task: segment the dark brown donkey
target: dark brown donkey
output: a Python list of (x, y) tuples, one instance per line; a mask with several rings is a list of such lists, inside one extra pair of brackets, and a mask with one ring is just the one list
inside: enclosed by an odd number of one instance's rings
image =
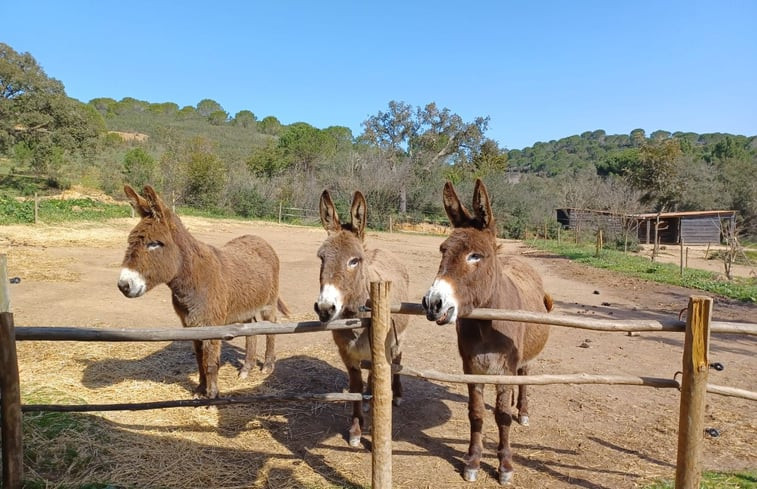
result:
[[(515, 322), (467, 319), (463, 317), (476, 308), (489, 308), (548, 312), (552, 306), (552, 300), (544, 291), (540, 276), (528, 265), (514, 258), (497, 255), (496, 227), (488, 194), (482, 180), (476, 180), (472, 215), (461, 203), (452, 185), (448, 182), (444, 187), (443, 198), (444, 207), (453, 227), (451, 234), (440, 246), (442, 257), (437, 276), (422, 301), (428, 319), (442, 325), (456, 322), (458, 345), (465, 374), (527, 375), (528, 363), (538, 355), (546, 344), (549, 333), (549, 325)], [(471, 434), (464, 475), (465, 480), (475, 482), (483, 449), (482, 428), (485, 409), (482, 384), (468, 384), (469, 397), (468, 406)], [(497, 385), (495, 417), (499, 430), (499, 482), (504, 484), (510, 481), (513, 473), (512, 453), (510, 445), (509, 434), (512, 417), (510, 412), (513, 386)], [(517, 398), (518, 420), (522, 425), (528, 425), (528, 409), (526, 387), (521, 385)]]
[[(257, 320), (276, 321), (278, 311), (288, 315), (287, 307), (279, 297), (279, 260), (273, 248), (260, 237), (249, 235), (240, 236), (228, 242), (220, 249), (199, 241), (190, 234), (181, 221), (164, 203), (152, 187), (146, 186), (141, 197), (128, 184), (124, 189), (141, 220), (130, 233), (118, 285), (124, 296), (132, 298), (141, 296), (157, 285), (164, 283), (171, 289), (173, 306), (184, 327), (220, 325)], [(210, 398), (218, 397), (217, 379), (220, 362), (220, 340), (197, 341), (193, 343), (199, 370), (198, 395)], [(256, 336), (247, 336), (245, 360), (238, 377), (245, 378), (255, 362), (256, 350)], [(274, 369), (274, 335), (267, 335), (263, 370), (268, 373)]]
[[(390, 252), (379, 249), (366, 250), (364, 243), (367, 205), (361, 192), (355, 192), (351, 208), (351, 223), (341, 224), (329, 192), (324, 189), (320, 201), (320, 220), (329, 234), (317, 253), (321, 261), (320, 276), (320, 294), (314, 308), (323, 324), (338, 318), (354, 317), (369, 304), (370, 282), (380, 280), (392, 282), (391, 295), (394, 300), (400, 301), (408, 298), (409, 278), (407, 270)], [(357, 393), (364, 392), (360, 361), (371, 359), (369, 329), (358, 329), (333, 331), (333, 337), (343, 361), (348, 371), (350, 392)], [(408, 322), (408, 316), (395, 314), (392, 318), (392, 327), (387, 340), (393, 363), (400, 364), (402, 338)], [(353, 403), (353, 415), (349, 433), (349, 444), (353, 447), (359, 447), (364, 419), (361, 400)], [(394, 404), (400, 404), (402, 396), (399, 375), (394, 375), (392, 385)]]

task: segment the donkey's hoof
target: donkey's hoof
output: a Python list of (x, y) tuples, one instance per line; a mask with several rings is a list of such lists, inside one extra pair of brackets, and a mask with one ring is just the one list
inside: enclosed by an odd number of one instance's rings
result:
[(525, 426), (529, 426), (529, 416), (527, 415), (520, 415), (517, 420), (520, 425)]
[(403, 398), (401, 397), (394, 397), (392, 403), (393, 401), (393, 405), (398, 407), (399, 406), (402, 404), (403, 400)]
[(477, 479), (478, 469), (476, 468), (465, 468), (464, 471), (463, 476), (465, 481), (470, 482), (475, 482)]
[(355, 436), (351, 435), (349, 438), (349, 443), (350, 447), (355, 448), (359, 448), (361, 445), (361, 436)]
[(275, 364), (266, 362), (261, 368), (261, 372), (264, 374), (269, 374), (273, 372), (274, 370), (274, 365)]
[(508, 470), (500, 470), (499, 475), (499, 483), (502, 485), (508, 484), (511, 482), (514, 471), (512, 470), (506, 471)]
[(238, 380), (243, 380), (247, 378), (248, 379), (250, 367), (246, 366), (240, 369), (238, 373)]

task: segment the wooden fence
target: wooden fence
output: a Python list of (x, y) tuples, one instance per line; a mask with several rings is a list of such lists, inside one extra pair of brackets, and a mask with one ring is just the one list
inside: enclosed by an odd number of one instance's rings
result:
[[(168, 328), (143, 330), (64, 327), (14, 327), (12, 315), (8, 310), (7, 279), (4, 264), (0, 261), (0, 324), (0, 392), (2, 396), (2, 441), (3, 487), (9, 489), (21, 488), (23, 479), (21, 416), (25, 411), (94, 411), (161, 408), (183, 406), (216, 405), (258, 401), (309, 400), (342, 402), (363, 399), (362, 394), (305, 394), (252, 396), (211, 400), (185, 400), (130, 404), (70, 405), (21, 405), (15, 342), (31, 340), (100, 341), (153, 341), (219, 339), (229, 340), (239, 336), (266, 334), (287, 334), (371, 326), (373, 382), (372, 485), (374, 489), (390, 488), (392, 479), (391, 446), (391, 381), (392, 367), (388, 352), (383, 346), (390, 327), (390, 314), (424, 314), (420, 304), (406, 303), (389, 306), (390, 282), (371, 283), (372, 312), (370, 318), (334, 321), (326, 325), (313, 321), (286, 324), (252, 323), (180, 329)], [(619, 384), (681, 389), (681, 394), (676, 472), (676, 488), (694, 489), (699, 487), (704, 426), (704, 401), (706, 392), (757, 400), (757, 393), (707, 383), (709, 341), (710, 333), (737, 333), (757, 335), (757, 324), (711, 322), (712, 299), (705, 297), (690, 297), (687, 320), (604, 320), (517, 311), (476, 309), (467, 317), (545, 323), (553, 325), (605, 331), (685, 331), (682, 380), (663, 378), (582, 374), (517, 376), (473, 375), (455, 375), (420, 370), (407, 366), (395, 367), (394, 372), (443, 382), (505, 384)]]

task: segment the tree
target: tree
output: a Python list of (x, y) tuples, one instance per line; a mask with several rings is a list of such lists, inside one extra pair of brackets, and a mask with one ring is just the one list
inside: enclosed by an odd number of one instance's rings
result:
[(282, 129), (282, 126), (280, 122), (276, 117), (272, 116), (267, 116), (260, 121), (258, 127), (260, 132), (269, 135), (275, 136), (279, 135)]
[(269, 179), (274, 176), (279, 174), (286, 168), (286, 164), (284, 156), (275, 141), (269, 140), (266, 145), (255, 149), (247, 160), (246, 163), (249, 170), (258, 177), (264, 177)]
[(254, 113), (248, 110), (242, 110), (237, 113), (232, 121), (234, 125), (240, 126), (246, 128), (254, 128), (257, 118)]
[[(419, 178), (423, 178), (443, 163), (454, 163), (465, 159), (469, 160), (478, 152), (483, 141), (483, 135), (488, 125), (488, 117), (479, 117), (469, 123), (464, 122), (460, 116), (451, 112), (446, 108), (439, 110), (435, 103), (430, 103), (422, 108), (416, 108), (403, 102), (390, 101), (388, 111), (379, 113), (363, 122), (364, 132), (361, 139), (374, 146), (379, 150), (390, 172), (396, 172), (407, 163)], [(399, 211), (403, 213), (407, 212), (407, 183), (404, 179), (399, 189)]]
[(630, 135), (631, 141), (634, 147), (640, 147), (646, 142), (646, 137), (644, 129), (638, 128), (631, 131)]
[(482, 178), (486, 177), (490, 173), (498, 173), (502, 172), (506, 169), (508, 156), (506, 151), (501, 150), (495, 140), (486, 138), (479, 151), (472, 157), (472, 165), (474, 169), (474, 176)]
[(48, 76), (29, 53), (18, 53), (6, 44), (0, 43), (0, 153), (8, 154), (15, 145), (22, 144), (33, 153), (30, 162), (35, 172), (44, 174), (55, 165), (52, 158), (59, 160), (69, 152), (81, 152), (95, 145), (99, 136), (105, 129), (104, 121), (96, 109), (66, 96), (62, 83)]
[(222, 106), (217, 102), (213, 100), (209, 99), (202, 99), (197, 105), (196, 109), (199, 114), (204, 117), (209, 117), (213, 113), (219, 111), (225, 112)]
[(226, 182), (226, 169), (220, 159), (215, 155), (211, 142), (201, 136), (191, 139), (187, 147), (187, 181), (184, 200), (190, 205), (201, 208), (208, 208), (215, 207), (219, 202)]
[(646, 143), (639, 149), (639, 160), (637, 165), (630, 169), (629, 176), (632, 185), (643, 192), (642, 202), (653, 203), (658, 210), (663, 211), (675, 208), (682, 196), (683, 186), (679, 176), (681, 172), (681, 162), (680, 158), (682, 154), (679, 141), (675, 139), (668, 139), (653, 143)]
[(128, 151), (124, 157), (124, 175), (126, 182), (136, 188), (142, 188), (147, 184), (152, 184), (155, 177), (156, 163), (153, 157), (143, 149), (138, 147)]
[(218, 110), (211, 113), (207, 118), (210, 124), (218, 126), (223, 125), (228, 121), (228, 113), (222, 110)]
[(294, 166), (308, 175), (312, 176), (315, 166), (316, 161), (322, 153), (327, 141), (326, 135), (320, 130), (304, 122), (299, 122), (290, 125), (282, 132), (279, 138), (278, 146), (282, 154), (287, 161), (287, 166)]

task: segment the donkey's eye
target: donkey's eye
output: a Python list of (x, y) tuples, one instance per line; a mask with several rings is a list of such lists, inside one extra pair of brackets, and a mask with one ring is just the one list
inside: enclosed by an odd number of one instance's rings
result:
[(147, 246), (148, 251), (152, 251), (162, 247), (165, 245), (162, 242), (158, 241), (152, 241), (148, 243), (147, 242), (146, 248)]
[(469, 263), (477, 263), (483, 259), (483, 255), (479, 253), (471, 253), (467, 256), (466, 261)]
[(348, 266), (352, 268), (356, 267), (360, 262), (361, 261), (360, 258), (354, 257), (355, 258), (351, 258), (348, 263)]

